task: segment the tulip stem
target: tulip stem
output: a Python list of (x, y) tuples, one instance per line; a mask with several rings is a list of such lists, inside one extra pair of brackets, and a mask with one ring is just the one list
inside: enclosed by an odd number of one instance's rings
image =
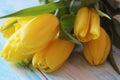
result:
[(59, 9), (57, 9), (54, 14), (56, 17), (58, 15), (59, 11)]
[[(44, 3), (45, 4), (49, 3), (49, 1), (47, 0), (45, 0)], [(40, 5), (41, 3), (43, 1), (39, 0)]]
[(48, 0), (45, 0), (45, 4), (49, 3)]

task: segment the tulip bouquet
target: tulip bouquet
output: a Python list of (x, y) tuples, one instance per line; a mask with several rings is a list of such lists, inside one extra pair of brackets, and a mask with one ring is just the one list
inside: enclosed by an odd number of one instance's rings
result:
[(58, 0), (60, 1), (52, 0), (39, 0), (40, 3), (44, 3), (41, 5), (32, 7), (21, 10), (4, 16), (0, 16), (0, 18), (8, 18), (8, 19), (0, 28), (0, 30), (3, 36), (8, 39), (6, 43), (3, 47), (0, 56), (5, 60), (13, 63), (22, 64), (20, 65), (26, 64), (24, 65), (32, 64), (34, 68), (38, 68), (45, 72), (52, 72), (60, 68), (63, 64), (69, 57), (72, 52), (75, 48), (75, 45), (80, 46), (79, 48), (82, 49), (85, 58), (88, 62), (89, 64), (94, 65), (98, 65), (102, 64), (107, 60), (108, 60), (115, 70), (120, 74), (119, 68), (118, 67), (115, 62), (112, 52), (112, 44), (119, 48), (120, 48), (120, 22), (116, 20), (113, 16), (117, 14), (119, 14), (119, 8), (115, 9), (110, 5), (108, 1), (104, 0)]

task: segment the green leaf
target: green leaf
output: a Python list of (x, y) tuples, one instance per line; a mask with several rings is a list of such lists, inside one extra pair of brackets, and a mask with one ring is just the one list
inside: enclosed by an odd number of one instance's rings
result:
[(81, 1), (79, 0), (72, 0), (70, 4), (70, 13), (72, 14), (76, 14), (78, 11), (82, 6)]
[(5, 27), (0, 30), (0, 31), (4, 31), (9, 28), (12, 27), (16, 22), (17, 24), (17, 19), (13, 21), (8, 24), (9, 25), (3, 26)]
[(61, 39), (70, 41), (75, 43), (81, 46), (82, 49), (82, 44), (79, 42), (81, 41), (79, 41), (74, 37), (72, 37), (74, 36), (70, 34), (72, 33), (70, 33), (74, 25), (75, 15), (66, 15), (62, 17), (61, 20), (61, 26), (59, 38)]
[(113, 26), (116, 32), (119, 36), (120, 38), (120, 22), (113, 18), (112, 20), (113, 24), (112, 28)]
[(60, 32), (59, 38), (63, 40), (67, 40), (72, 42), (81, 46), (82, 49), (82, 43), (81, 43), (69, 33), (62, 28), (61, 27)]
[(114, 26), (112, 27), (113, 35), (113, 43), (116, 47), (120, 49), (120, 37), (117, 33), (114, 27), (116, 26)]
[(120, 21), (119, 23), (116, 19), (112, 18), (112, 25), (113, 37), (113, 44), (118, 48), (120, 48)]
[(117, 33), (113, 31), (113, 44), (118, 48), (120, 48), (120, 37), (116, 34)]
[(89, 6), (98, 2), (99, 1), (101, 0), (80, 0), (83, 7), (84, 6)]
[(26, 67), (30, 65), (32, 61), (32, 58), (27, 58), (29, 59), (20, 60), (22, 61), (12, 62), (12, 63), (17, 66)]
[(68, 32), (69, 32), (73, 29), (75, 18), (77, 16), (73, 15), (65, 15), (61, 18), (60, 22), (61, 20), (61, 25), (64, 29), (65, 30)]
[(96, 9), (100, 16), (105, 17), (111, 20), (110, 16), (96, 8)]
[[(113, 0), (100, 0), (101, 4), (100, 5), (105, 7), (108, 12), (109, 10), (109, 13), (113, 16), (119, 14), (120, 14), (120, 8), (116, 8), (118, 7), (114, 8), (116, 6), (112, 7), (114, 6), (110, 6), (112, 5), (108, 2)], [(117, 2), (117, 1), (117, 0), (115, 1), (113, 2)], [(116, 3), (112, 3), (114, 4)], [(118, 4), (119, 4), (120, 3), (118, 3)]]
[(109, 62), (118, 74), (120, 74), (120, 71), (114, 59), (112, 52), (111, 51), (108, 57), (108, 60)]
[(55, 11), (56, 9), (65, 8), (65, 6), (66, 8), (65, 3), (59, 2), (52, 2), (54, 3), (50, 3), (38, 6), (28, 8), (18, 11), (14, 13), (3, 16), (0, 17), (1, 18), (14, 17), (19, 17), (30, 16), (34, 16), (39, 15), (45, 13), (49, 13)]
[(71, 14), (76, 14), (81, 7), (90, 6), (97, 3), (99, 0), (72, 0), (70, 4), (70, 10)]
[(68, 8), (61, 8), (63, 9), (59, 9), (59, 11), (57, 15), (58, 18), (60, 19), (63, 15), (68, 14), (69, 14), (69, 12)]
[[(108, 31), (110, 27), (111, 29), (109, 34), (112, 34), (111, 39), (113, 44), (114, 44), (117, 48), (120, 48), (120, 22), (119, 22), (113, 18), (111, 11), (107, 8), (108, 6), (106, 5), (107, 4), (106, 1), (104, 0), (104, 2), (99, 1), (102, 3), (100, 4), (100, 9), (102, 9), (102, 11), (106, 12), (111, 17), (111, 20), (108, 19), (106, 18), (105, 20), (101, 20), (103, 27), (105, 27), (107, 32)], [(103, 16), (102, 18), (104, 18)], [(105, 2), (105, 3), (104, 3)], [(106, 4), (105, 3), (106, 3)]]
[(41, 3), (45, 4), (56, 1), (54, 0), (39, 0), (40, 5)]
[(39, 0), (40, 5), (41, 3), (46, 4), (48, 3), (48, 0)]

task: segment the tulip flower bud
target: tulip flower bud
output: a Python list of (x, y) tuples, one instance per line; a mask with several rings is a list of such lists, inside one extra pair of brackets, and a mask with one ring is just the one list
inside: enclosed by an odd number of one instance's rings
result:
[(108, 35), (104, 30), (104, 29), (101, 28), (100, 31), (100, 37), (98, 39), (92, 40), (88, 42), (84, 43), (83, 50), (84, 55), (88, 62), (93, 65), (98, 65), (103, 63), (103, 61), (104, 63), (110, 51), (111, 45), (110, 39)]
[(43, 14), (43, 15), (36, 17), (31, 20), (25, 25), (15, 32), (8, 40), (4, 46), (2, 50), (1, 56), (5, 58), (5, 60), (9, 61), (22, 60), (29, 57), (39, 50), (41, 50), (45, 48), (51, 41), (56, 35), (58, 31), (59, 27), (59, 21), (56, 16), (55, 16), (51, 14)]
[[(32, 54), (34, 50), (35, 51), (36, 51), (44, 49), (48, 44), (56, 35), (59, 29), (59, 21), (56, 16), (55, 16), (52, 14), (45, 14), (41, 15), (37, 17), (32, 20), (26, 25), (21, 29), (20, 40), (21, 40), (20, 47), (19, 45), (18, 49), (21, 49), (22, 52), (30, 54), (32, 50)], [(30, 50), (25, 50), (28, 49)]]
[(7, 38), (9, 38), (13, 33), (19, 29), (24, 25), (30, 20), (34, 18), (35, 17), (18, 17), (14, 18), (10, 18), (6, 21), (4, 23), (0, 29), (1, 30), (5, 28), (6, 26), (10, 25), (10, 28), (7, 29), (3, 31), (1, 31), (3, 36)]
[(19, 30), (13, 34), (8, 40), (4, 46), (0, 55), (2, 57), (7, 61), (11, 61), (15, 62), (26, 59), (27, 58), (31, 58), (33, 54), (27, 55), (20, 53), (21, 52), (16, 50), (18, 44), (19, 44), (18, 40), (19, 38), (18, 34), (19, 36), (20, 30)]
[(17, 22), (18, 23), (14, 24), (15, 28), (15, 31), (19, 30), (22, 26), (26, 25), (29, 21), (33, 19), (35, 17), (29, 16), (31, 17), (17, 17), (16, 20), (17, 18)]
[(89, 34), (93, 35), (93, 37), (91, 38), (96, 39), (100, 36), (100, 18), (96, 10), (95, 9), (91, 9), (91, 13), (92, 11), (91, 16), (90, 29)]
[(82, 42), (86, 42), (91, 40), (96, 39), (100, 36), (100, 18), (96, 10), (94, 9), (89, 9), (86, 7), (84, 7), (80, 9), (77, 14), (74, 26), (74, 32), (78, 40)]
[[(11, 27), (3, 31), (1, 31), (3, 36), (7, 38), (11, 36), (15, 31), (15, 26), (13, 24)], [(16, 21), (16, 18), (10, 18), (5, 22), (4, 23), (0, 28), (0, 30), (4, 29), (6, 26), (15, 21)]]
[(42, 51), (40, 51), (36, 53), (35, 54), (33, 57), (33, 61), (32, 62), (33, 66), (39, 68), (45, 72), (52, 72), (61, 67), (63, 63), (64, 63), (71, 53), (74, 47), (74, 43), (68, 41), (64, 41), (59, 39), (56, 39), (54, 40), (49, 44), (47, 48)]
[(83, 7), (85, 8), (82, 8), (78, 11), (75, 22), (74, 27), (74, 31), (77, 37), (78, 36), (85, 37), (87, 34), (89, 28), (90, 14), (89, 9), (87, 7)]
[(17, 17), (17, 20), (20, 25), (23, 26), (29, 21), (34, 18), (36, 17), (32, 16), (29, 16), (27, 17)]

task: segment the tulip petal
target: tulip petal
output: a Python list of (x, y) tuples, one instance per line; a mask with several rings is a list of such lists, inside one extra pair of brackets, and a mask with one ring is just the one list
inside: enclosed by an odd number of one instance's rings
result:
[(36, 17), (33, 16), (30, 16), (26, 17), (18, 17), (17, 19), (18, 23), (22, 25), (23, 26), (28, 22), (34, 18)]
[[(93, 64), (93, 58), (91, 54), (88, 49), (90, 49), (85, 47), (88, 47), (88, 44), (86, 43), (84, 43), (84, 46), (85, 48), (83, 48), (84, 55), (87, 60), (87, 62), (88, 60), (90, 64)], [(84, 51), (84, 49), (85, 49), (85, 50)]]
[(80, 36), (81, 37), (85, 37), (88, 31), (89, 27), (89, 23), (90, 19), (89, 21), (90, 17), (90, 13), (88, 8), (86, 7), (84, 7), (80, 9), (77, 14), (74, 26), (74, 32), (75, 34)]
[(100, 35), (100, 19), (99, 15), (95, 9), (91, 9), (92, 14), (91, 15), (91, 21), (90, 30), (90, 34), (93, 35), (93, 39), (97, 39)]
[[(9, 38), (15, 31), (15, 26), (13, 25), (7, 29), (3, 31), (1, 31), (3, 36), (7, 38)], [(5, 28), (7, 26), (12, 23), (17, 19), (15, 18), (8, 18), (10, 19), (6, 20), (0, 28), (1, 28), (1, 30)]]
[(36, 66), (45, 72), (52, 72), (59, 68), (66, 60), (68, 58), (74, 47), (74, 43), (70, 42), (57, 39), (56, 39), (52, 41), (49, 45), (44, 51), (40, 51), (34, 55), (33, 60), (33, 67), (35, 65)]
[(50, 68), (54, 68), (61, 63), (62, 63), (67, 59), (70, 54), (72, 49), (73, 49), (73, 45), (75, 45), (71, 42), (59, 40), (55, 40), (55, 42), (54, 40), (52, 44), (49, 48), (48, 51), (49, 51), (46, 55), (46, 61)]
[[(109, 53), (110, 47), (110, 43), (109, 39), (110, 41), (109, 37), (105, 35), (107, 35), (108, 34), (104, 31), (105, 30), (101, 28), (100, 31), (100, 37), (94, 40), (92, 40), (84, 44), (83, 51), (86, 58), (91, 65), (91, 61), (92, 63), (92, 65), (97, 65), (103, 63), (103, 61), (105, 61)], [(107, 47), (105, 46), (108, 45)], [(107, 40), (108, 38), (109, 40)], [(88, 45), (85, 45), (86, 44)]]
[(106, 44), (104, 53), (105, 53), (101, 61), (100, 62), (101, 65), (104, 61), (105, 63), (105, 59), (106, 60), (111, 48), (111, 42), (109, 37), (107, 33), (106, 36), (107, 40), (106, 38)]
[(19, 30), (13, 34), (8, 40), (4, 46), (1, 53), (2, 57), (7, 61), (17, 61), (22, 60), (26, 58), (28, 58), (32, 56), (32, 54), (27, 55), (22, 53), (19, 53), (21, 52), (15, 49), (19, 46), (18, 45), (20, 40), (19, 34), (20, 36), (20, 30)]
[[(37, 48), (41, 49), (39, 48), (43, 49), (47, 46), (45, 45), (48, 44), (55, 36), (58, 31), (59, 27), (59, 22), (56, 16), (55, 16), (51, 14), (44, 14), (40, 16), (35, 18), (22, 28), (20, 38), (21, 36), (21, 42), (23, 46), (25, 46), (27, 48)], [(20, 50), (22, 50), (23, 49), (24, 51), (24, 47)], [(52, 23), (53, 22), (55, 23)]]
[(105, 32), (101, 27), (101, 33), (99, 38), (95, 40), (93, 40), (89, 42), (89, 46), (91, 46), (90, 51), (92, 54), (93, 60), (94, 58), (94, 63), (95, 65), (99, 64), (99, 63), (104, 55), (104, 51), (106, 43), (106, 37)]

